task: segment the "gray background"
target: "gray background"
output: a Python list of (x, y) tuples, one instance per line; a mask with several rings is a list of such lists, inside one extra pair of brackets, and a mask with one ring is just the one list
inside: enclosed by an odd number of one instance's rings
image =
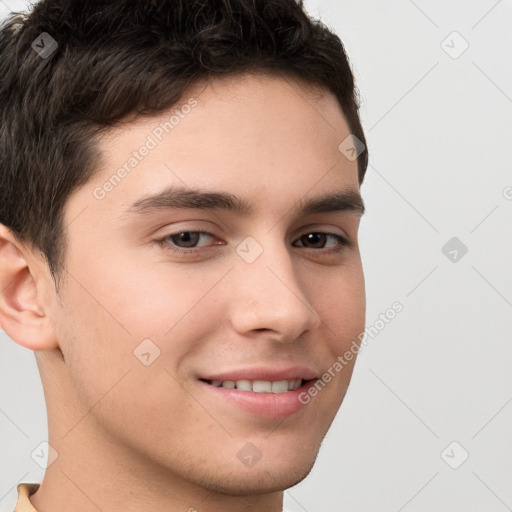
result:
[[(361, 241), (367, 286), (369, 326), (397, 300), (405, 309), (373, 338), (360, 355), (347, 397), (323, 445), (315, 468), (304, 482), (286, 492), (285, 505), (291, 512), (428, 511), (500, 512), (512, 509), (512, 345), (511, 341), (512, 313), (512, 0), (430, 1), (308, 0), (307, 8), (338, 32), (351, 59), (361, 93), (362, 115), (372, 159), (362, 191), (368, 210), (362, 224)], [(16, 498), (15, 485), (20, 481), (41, 481), (44, 472), (32, 459), (30, 454), (47, 436), (44, 399), (33, 352), (18, 347), (0, 332), (0, 512), (12, 512)], [(25, 2), (0, 0), (0, 15), (26, 6)], [(443, 249), (454, 236), (457, 240)]]

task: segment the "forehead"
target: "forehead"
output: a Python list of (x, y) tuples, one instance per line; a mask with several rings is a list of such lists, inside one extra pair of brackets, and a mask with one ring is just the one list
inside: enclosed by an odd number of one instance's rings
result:
[[(269, 204), (285, 195), (298, 200), (310, 191), (326, 192), (331, 186), (358, 191), (357, 162), (347, 160), (337, 148), (351, 132), (336, 98), (328, 91), (285, 76), (265, 75), (243, 75), (238, 77), (224, 78), (195, 84), (173, 109), (149, 118), (139, 118), (111, 130), (100, 139), (99, 147), (102, 157), (102, 164), (90, 183), (79, 191), (77, 209), (91, 202), (94, 208), (127, 208), (139, 198), (155, 193), (167, 186), (176, 186), (228, 191), (240, 197)], [(98, 199), (93, 194), (100, 187), (104, 198)]]

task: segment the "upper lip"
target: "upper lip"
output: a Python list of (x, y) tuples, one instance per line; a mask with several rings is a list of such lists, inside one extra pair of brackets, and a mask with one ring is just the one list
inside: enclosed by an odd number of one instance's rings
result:
[(200, 378), (206, 380), (232, 381), (243, 380), (248, 380), (252, 381), (256, 380), (271, 381), (269, 382), (288, 380), (295, 380), (299, 379), (308, 380), (317, 378), (317, 372), (310, 368), (305, 366), (290, 366), (278, 368), (267, 366), (260, 366), (256, 367), (248, 367), (230, 370), (218, 373), (205, 375), (201, 375)]

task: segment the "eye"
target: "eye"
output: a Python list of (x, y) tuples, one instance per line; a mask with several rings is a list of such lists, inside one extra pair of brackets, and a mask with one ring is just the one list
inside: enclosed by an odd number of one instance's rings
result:
[(167, 237), (172, 243), (181, 247), (189, 248), (196, 247), (199, 241), (203, 238), (212, 237), (209, 233), (197, 231), (189, 231), (171, 235)]
[[(318, 232), (313, 232), (302, 235), (298, 240), (302, 243), (301, 247), (316, 249), (323, 249), (340, 250), (344, 247), (350, 245), (349, 241), (345, 238), (340, 235), (332, 233)], [(329, 239), (334, 240), (334, 245), (332, 244), (326, 248), (326, 244)]]
[[(184, 253), (194, 252), (193, 249), (208, 246), (208, 241), (215, 239), (214, 235), (205, 231), (184, 231), (167, 235), (164, 237), (155, 241), (161, 246), (169, 250)], [(200, 244), (201, 241), (207, 242)]]

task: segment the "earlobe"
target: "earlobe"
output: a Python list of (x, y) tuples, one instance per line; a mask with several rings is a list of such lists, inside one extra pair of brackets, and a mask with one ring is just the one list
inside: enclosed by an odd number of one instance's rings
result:
[(0, 223), (0, 326), (10, 338), (20, 345), (32, 350), (41, 350), (54, 348), (58, 346), (53, 326), (45, 310), (44, 304), (40, 304), (37, 286), (37, 277), (35, 263), (29, 263), (28, 257), (30, 249), (18, 241), (7, 227)]

